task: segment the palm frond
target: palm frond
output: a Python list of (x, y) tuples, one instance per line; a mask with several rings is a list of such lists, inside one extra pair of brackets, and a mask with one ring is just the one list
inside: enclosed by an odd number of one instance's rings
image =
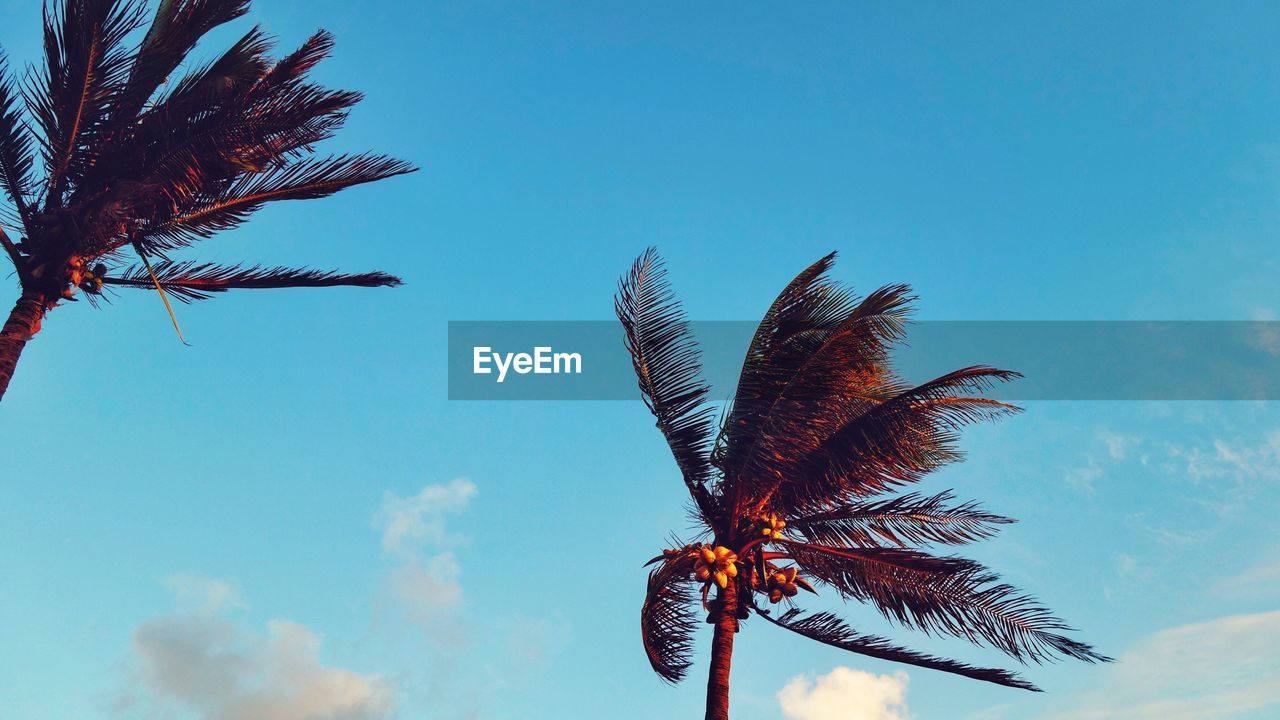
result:
[[(853, 306), (833, 329), (828, 318), (819, 326), (796, 326), (783, 342), (759, 361), (758, 377), (769, 379), (770, 392), (735, 399), (735, 413), (742, 404), (759, 406), (743, 414), (745, 432), (728, 441), (724, 455), (725, 482), (734, 484), (729, 494), (741, 500), (733, 504), (760, 509), (781, 483), (815, 479), (799, 477), (792, 472), (794, 459), (807, 457), (848, 420), (901, 390), (901, 384), (889, 365), (889, 345), (900, 339), (910, 299), (908, 287), (899, 285), (881, 288)], [(821, 494), (826, 488), (812, 487), (810, 491)]]
[(254, 27), (216, 58), (180, 78), (167, 93), (156, 99), (153, 107), (145, 113), (145, 117), (167, 116), (190, 120), (197, 115), (220, 107), (220, 103), (239, 89), (250, 86), (258, 80), (270, 66), (269, 54), (273, 42), (260, 27)]
[(269, 39), (255, 27), (217, 58), (183, 77), (149, 110), (119, 129), (112, 142), (104, 151), (102, 160), (87, 172), (84, 181), (68, 203), (93, 218), (98, 237), (90, 238), (90, 244), (102, 246), (114, 237), (121, 245), (131, 234), (120, 220), (126, 216), (147, 217), (154, 214), (145, 202), (162, 200), (162, 206), (180, 207), (201, 190), (219, 188), (216, 183), (240, 173), (227, 156), (229, 147), (194, 141), (207, 135), (209, 126), (216, 125), (227, 111), (228, 100), (258, 80), (268, 65)]
[(162, 302), (180, 341), (184, 345), (190, 345), (185, 339), (175, 312), (166, 292), (149, 259), (144, 248), (136, 242), (132, 245), (143, 265), (151, 282)]
[(683, 679), (692, 664), (693, 636), (698, 624), (695, 608), (696, 586), (692, 579), (693, 561), (689, 555), (681, 554), (664, 558), (661, 564), (650, 573), (646, 595), (641, 613), (641, 634), (646, 653), (653, 669), (665, 682), (674, 684)]
[(29, 220), (31, 211), (32, 173), (34, 162), (32, 154), (33, 138), (23, 116), (20, 103), (20, 92), (16, 82), (10, 75), (6, 57), (0, 52), (0, 189), (11, 200), (24, 224)]
[(1039, 688), (1015, 674), (1005, 670), (973, 666), (966, 663), (917, 652), (896, 645), (884, 638), (859, 633), (833, 614), (822, 612), (811, 614), (794, 608), (776, 618), (766, 613), (760, 614), (769, 622), (813, 640), (827, 645), (873, 658), (931, 669), (1005, 686), (1040, 692)]
[(965, 544), (994, 536), (998, 525), (1013, 523), (1012, 519), (986, 512), (976, 503), (970, 502), (952, 506), (953, 494), (948, 491), (928, 497), (914, 493), (881, 501), (852, 503), (827, 512), (791, 519), (787, 526), (815, 543), (825, 545), (851, 545), (857, 547), (876, 547), (886, 543), (900, 547), (937, 543), (951, 545)]
[[(301, 287), (357, 286), (362, 287), (395, 286), (402, 282), (397, 278), (382, 272), (347, 274), (306, 269), (249, 267), (165, 261), (153, 265), (156, 282), (165, 290), (184, 302), (209, 298), (214, 294), (234, 289), (271, 289)], [(146, 267), (132, 267), (117, 276), (103, 278), (106, 285), (147, 289), (155, 286)]]
[(1029, 596), (999, 581), (997, 577), (975, 562), (959, 558), (942, 558), (908, 550), (872, 548), (837, 548), (783, 540), (787, 553), (808, 575), (836, 589), (843, 597), (870, 603), (889, 619), (919, 630), (964, 638), (977, 644), (986, 643), (1022, 662), (1044, 662), (1063, 656), (1091, 662), (1109, 661), (1088, 645), (1059, 634), (1072, 629)]
[(118, 119), (132, 118), (140, 112), (203, 36), (215, 28), (240, 17), (248, 12), (250, 0), (161, 0), (150, 28), (140, 43), (131, 66), (125, 88), (113, 111), (113, 116)]
[(39, 79), (28, 84), (27, 101), (42, 132), (50, 202), (61, 207), (63, 192), (75, 183), (81, 172), (91, 166), (109, 133), (108, 114), (127, 78), (133, 55), (124, 42), (128, 35), (143, 25), (145, 6), (143, 0), (77, 0), (52, 7), (45, 5), (44, 23), (45, 67)]
[(776, 298), (760, 322), (747, 351), (733, 405), (724, 424), (723, 440), (733, 447), (746, 442), (758, 428), (760, 419), (768, 412), (798, 365), (813, 350), (809, 346), (789, 347), (788, 341), (797, 338), (816, 341), (838, 328), (852, 311), (856, 299), (848, 291), (838, 287), (826, 275), (834, 263), (837, 254), (833, 252), (816, 262), (793, 279)]
[[(97, 235), (90, 240), (93, 247), (118, 248), (126, 238), (200, 208), (211, 199), (221, 198), (252, 175), (286, 169), (288, 162), (312, 151), (315, 144), (332, 136), (342, 126), (351, 107), (363, 97), (357, 92), (328, 90), (302, 81), (305, 75), (333, 46), (328, 33), (317, 33), (298, 50), (276, 63), (267, 58), (270, 42), (256, 27), (217, 59), (185, 77), (117, 138), (75, 202), (96, 218)], [(152, 250), (168, 250), (197, 236), (147, 241)]]
[(994, 383), (1021, 377), (1016, 373), (976, 365), (956, 371), (914, 387), (903, 388), (878, 402), (869, 402), (855, 412), (828, 418), (828, 422), (815, 422), (809, 435), (815, 445), (807, 455), (793, 454), (790, 465), (778, 468), (790, 481), (779, 483), (770, 502), (793, 513), (802, 514), (838, 506), (856, 497), (878, 493), (895, 486), (917, 482), (931, 472), (963, 458), (957, 447), (959, 429), (965, 425), (999, 418), (1019, 411), (1018, 407), (988, 398), (957, 395), (952, 393), (981, 392)]
[(266, 84), (277, 85), (295, 81), (303, 77), (320, 62), (329, 56), (335, 46), (335, 40), (332, 34), (324, 30), (319, 30), (306, 41), (295, 51), (276, 62), (262, 78), (262, 82)]
[(196, 203), (193, 207), (143, 230), (138, 234), (145, 246), (166, 249), (181, 247), (195, 238), (207, 238), (220, 231), (232, 228), (247, 220), (250, 215), (269, 202), (322, 198), (349, 187), (412, 172), (416, 169), (407, 162), (382, 156), (368, 155), (347, 156), (343, 155), (320, 160), (309, 159), (263, 173), (248, 175), (214, 197)]
[(687, 487), (704, 519), (710, 522), (716, 512), (706, 485), (712, 469), (709, 453), (714, 435), (714, 409), (707, 401), (708, 386), (700, 377), (700, 353), (681, 306), (669, 286), (663, 261), (651, 247), (634, 264), (629, 274), (622, 279), (615, 302), (615, 311), (624, 329), (625, 340), (645, 403), (657, 420), (657, 426), (667, 440)]

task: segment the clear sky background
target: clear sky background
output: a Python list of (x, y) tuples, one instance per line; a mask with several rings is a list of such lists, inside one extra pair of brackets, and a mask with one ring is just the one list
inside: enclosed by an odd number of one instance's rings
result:
[[(791, 275), (831, 249), (842, 251), (836, 275), (861, 289), (908, 281), (920, 295), (920, 317), (932, 319), (1269, 319), (1280, 310), (1280, 59), (1273, 47), (1280, 11), (1274, 3), (828, 4), (796, 9), (736, 3), (550, 4), (259, 0), (251, 17), (204, 46), (206, 54), (259, 21), (289, 49), (321, 26), (338, 35), (337, 55), (317, 72), (324, 81), (368, 93), (332, 150), (378, 149), (416, 161), (423, 172), (321, 201), (273, 206), (245, 228), (203, 243), (189, 257), (393, 271), (408, 280), (402, 289), (245, 292), (177, 309), (193, 348), (179, 345), (154, 294), (130, 293), (100, 312), (80, 303), (55, 310), (23, 358), (0, 415), (0, 707), (19, 718), (378, 718), (697, 717), (706, 662), (679, 688), (664, 687), (647, 667), (636, 626), (646, 561), (685, 523), (681, 485), (666, 448), (640, 403), (449, 403), (445, 398), (445, 330), (448, 319), (609, 319), (616, 279), (646, 245), (658, 245), (693, 318), (755, 319)], [(1265, 718), (1280, 712), (1280, 556), (1280, 406), (1246, 403), (1035, 403), (1014, 420), (968, 433), (969, 461), (928, 481), (1023, 521), (973, 552), (1046, 602), (1122, 663), (1105, 667), (1064, 664), (1028, 669), (1042, 696), (849, 656), (750, 622), (734, 659), (734, 716), (743, 720)], [(30, 0), (0, 0), (0, 42), (16, 65), (37, 59), (39, 8)], [(977, 662), (1001, 663), (992, 652), (890, 628), (864, 609), (848, 609), (858, 626)]]

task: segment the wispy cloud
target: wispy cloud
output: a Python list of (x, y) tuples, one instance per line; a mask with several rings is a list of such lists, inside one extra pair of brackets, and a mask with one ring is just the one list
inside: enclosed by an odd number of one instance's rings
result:
[(425, 545), (440, 546), (454, 542), (445, 531), (445, 516), (458, 513), (465, 509), (477, 492), (475, 484), (464, 478), (457, 478), (446, 484), (425, 485), (417, 494), (407, 497), (401, 497), (389, 491), (384, 494), (382, 505), (375, 519), (375, 524), (382, 529), (382, 547), (391, 552), (412, 552)]
[(1113, 466), (1122, 462), (1135, 459), (1145, 466), (1149, 460), (1146, 454), (1136, 452), (1144, 445), (1141, 436), (1117, 432), (1106, 428), (1097, 430), (1095, 443), (1084, 459), (1085, 464), (1067, 469), (1064, 478), (1069, 485), (1084, 493), (1091, 494), (1096, 491), (1095, 482), (1103, 479)]
[(564, 621), (516, 615), (485, 616), (483, 623), (472, 620), (464, 586), (464, 568), (458, 554), (471, 540), (450, 523), (466, 511), (478, 493), (477, 485), (466, 479), (456, 479), (444, 484), (429, 484), (405, 498), (388, 491), (372, 521), (382, 540), (383, 557), (388, 562), (381, 589), (397, 640), (405, 635), (405, 626), (421, 631), (419, 650), (425, 652), (430, 673), (409, 672), (400, 697), (405, 704), (417, 703), (432, 708), (431, 717), (472, 718), (483, 716), (492, 695), (538, 676), (550, 658), (563, 649), (570, 632)]
[(890, 675), (879, 675), (839, 666), (827, 674), (812, 678), (803, 675), (794, 677), (778, 692), (777, 697), (783, 717), (789, 720), (910, 720), (906, 699), (908, 685), (908, 675), (900, 670)]
[(1213, 587), (1214, 594), (1223, 597), (1257, 597), (1265, 594), (1274, 593), (1280, 589), (1280, 560), (1271, 560), (1250, 567), (1241, 572), (1218, 581)]
[(398, 564), (387, 576), (386, 585), (387, 594), (404, 620), (421, 628), (436, 641), (461, 642), (462, 634), (454, 620), (463, 603), (463, 590), (460, 580), (462, 570), (451, 548), (463, 543), (466, 539), (447, 530), (446, 517), (464, 511), (478, 490), (470, 480), (458, 478), (446, 484), (429, 484), (410, 497), (401, 497), (391, 492), (385, 493), (381, 507), (374, 519), (375, 526), (381, 530), (383, 548)]
[(1213, 439), (1211, 450), (1200, 447), (1185, 448), (1174, 445), (1168, 446), (1170, 456), (1176, 460), (1181, 460), (1187, 475), (1196, 480), (1205, 480), (1223, 478), (1238, 480), (1271, 479), (1280, 478), (1280, 430), (1274, 429), (1268, 432), (1257, 442), (1228, 441), (1220, 438)]
[(1136, 435), (1124, 434), (1104, 428), (1098, 432), (1098, 439), (1105, 446), (1108, 456), (1114, 460), (1126, 460), (1142, 443), (1141, 438)]
[(1046, 716), (1043, 720), (1222, 720), (1265, 709), (1280, 711), (1280, 659), (1274, 649), (1280, 646), (1280, 611), (1235, 615), (1163, 630), (1141, 642), (1110, 669), (1103, 688), (1066, 704), (1069, 709)]
[(212, 578), (203, 575), (191, 573), (181, 573), (169, 576), (165, 581), (165, 585), (173, 595), (177, 605), (181, 608), (207, 614), (226, 609), (243, 609), (247, 607), (240, 591), (231, 580)]
[(134, 676), (133, 686), (115, 708), (120, 716), (168, 717), (176, 709), (202, 720), (381, 720), (393, 716), (395, 695), (390, 685), (377, 676), (324, 665), (319, 659), (320, 637), (306, 626), (283, 618), (269, 621), (264, 635), (252, 631), (226, 617), (227, 611), (244, 604), (229, 582), (191, 575), (173, 577), (169, 583), (185, 608), (144, 622), (135, 629), (130, 663)]

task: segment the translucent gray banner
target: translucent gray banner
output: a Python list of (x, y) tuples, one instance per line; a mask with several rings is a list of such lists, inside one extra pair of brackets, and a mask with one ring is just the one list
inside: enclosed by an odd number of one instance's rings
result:
[[(1280, 400), (1280, 321), (919, 321), (910, 325), (907, 343), (895, 349), (896, 366), (905, 378), (916, 383), (964, 366), (982, 364), (1021, 372), (1025, 378), (996, 388), (989, 396), (1010, 401), (1076, 400)], [(454, 400), (638, 400), (635, 378), (617, 321), (451, 321), (448, 332), (448, 398)], [(713, 399), (730, 399), (756, 323), (746, 321), (697, 321), (689, 324), (701, 347), (705, 379), (711, 384)]]

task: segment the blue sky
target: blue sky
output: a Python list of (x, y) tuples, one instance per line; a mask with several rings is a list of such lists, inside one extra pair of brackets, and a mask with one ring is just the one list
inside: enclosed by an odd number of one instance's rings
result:
[[(1271, 3), (1155, 3), (816, 5), (802, 11), (737, 4), (466, 4), (258, 0), (252, 17), (291, 47), (322, 26), (340, 43), (319, 77), (368, 94), (331, 150), (377, 149), (416, 161), (423, 172), (316, 202), (271, 207), (245, 228), (206, 242), (191, 257), (393, 271), (408, 280), (402, 289), (245, 292), (178, 309), (191, 349), (178, 344), (154, 295), (135, 293), (98, 312), (83, 303), (56, 310), (26, 352), (0, 414), (0, 638), (0, 702), (22, 718), (244, 718), (275, 703), (320, 714), (339, 705), (407, 718), (694, 717), (701, 705), (704, 662), (684, 686), (665, 688), (647, 669), (636, 628), (646, 561), (685, 520), (677, 471), (640, 403), (451, 403), (445, 400), (445, 322), (460, 319), (609, 319), (616, 278), (646, 245), (658, 245), (694, 318), (755, 319), (792, 274), (833, 248), (842, 251), (836, 275), (859, 288), (911, 282), (927, 319), (1272, 319), (1280, 309), (1275, 243), (1280, 223), (1280, 62), (1272, 45), (1280, 11)], [(969, 461), (928, 481), (1023, 521), (973, 550), (1126, 662), (1106, 668), (1062, 664), (1027, 670), (1049, 692), (1038, 696), (864, 660), (752, 626), (741, 637), (734, 675), (735, 718), (787, 719), (1272, 718), (1280, 705), (1280, 549), (1272, 530), (1280, 499), (1280, 407), (1250, 403), (1035, 403), (1015, 419), (968, 434)], [(0, 42), (16, 64), (36, 59), (39, 9), (28, 0), (0, 0)], [(991, 652), (889, 629), (862, 608), (848, 609), (860, 626), (975, 661), (1000, 662)], [(853, 691), (866, 705), (829, 707)]]

